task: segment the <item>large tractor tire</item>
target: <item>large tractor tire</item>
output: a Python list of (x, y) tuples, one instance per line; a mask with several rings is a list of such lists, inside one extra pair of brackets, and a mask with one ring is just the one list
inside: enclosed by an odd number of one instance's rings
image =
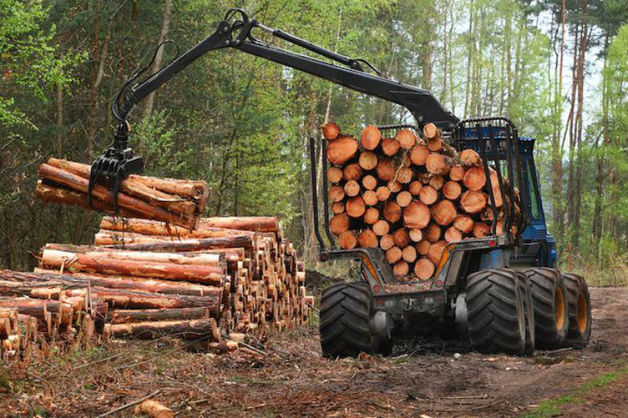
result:
[(582, 277), (574, 274), (564, 273), (562, 275), (567, 292), (568, 307), (569, 315), (569, 325), (567, 339), (567, 343), (576, 348), (583, 348), (588, 344), (591, 334), (592, 321), (590, 297), (587, 284)]
[(528, 269), (524, 272), (530, 283), (533, 303), (535, 324), (535, 343), (538, 348), (551, 349), (562, 347), (565, 344), (569, 327), (569, 310), (567, 298), (567, 291), (562, 277), (557, 270), (545, 267)]
[(525, 353), (527, 344), (526, 333), (526, 320), (523, 291), (517, 274), (513, 271), (506, 269), (495, 270), (489, 269), (472, 274), (467, 278), (466, 291), (466, 301), (468, 313), (468, 329), (469, 337), (472, 347), (479, 352), (488, 353), (503, 352), (520, 355)]
[(319, 327), (323, 356), (331, 358), (346, 357), (357, 357), (361, 352), (388, 355), (392, 348), (391, 342), (378, 340), (371, 335), (370, 329), (371, 311), (370, 306), (371, 300), (369, 287), (364, 284), (342, 282), (325, 289), (322, 294), (321, 298)]

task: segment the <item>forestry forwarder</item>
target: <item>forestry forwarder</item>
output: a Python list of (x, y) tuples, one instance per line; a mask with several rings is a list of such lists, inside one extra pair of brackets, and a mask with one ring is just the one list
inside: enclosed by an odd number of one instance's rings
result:
[[(516, 216), (514, 205), (507, 205), (502, 236), (497, 234), (497, 208), (492, 204), (493, 220), (490, 236), (452, 243), (447, 246), (438, 265), (429, 289), (390, 293), (384, 288), (396, 279), (380, 248), (335, 249), (329, 229), (327, 199), (324, 199), (324, 230), (333, 248), (327, 250), (316, 221), (315, 226), (322, 261), (346, 259), (359, 261), (363, 280), (358, 283), (343, 282), (325, 289), (321, 297), (320, 328), (322, 351), (328, 357), (355, 356), (361, 352), (387, 354), (391, 352), (394, 338), (425, 334), (428, 329), (467, 337), (473, 349), (484, 352), (532, 353), (535, 347), (554, 348), (566, 345), (585, 346), (591, 334), (591, 309), (587, 285), (581, 277), (557, 271), (555, 242), (547, 231), (533, 156), (534, 138), (520, 138), (512, 122), (504, 118), (486, 118), (461, 121), (446, 109), (427, 91), (386, 78), (367, 61), (343, 56), (279, 30), (264, 26), (239, 9), (231, 9), (213, 34), (142, 81), (135, 81), (151, 67), (150, 63), (131, 77), (118, 92), (111, 109), (118, 123), (113, 144), (92, 166), (90, 186), (97, 183), (109, 185), (116, 200), (120, 182), (129, 175), (143, 170), (143, 160), (127, 147), (129, 128), (127, 117), (133, 106), (205, 53), (218, 49), (231, 48), (306, 72), (344, 86), (406, 107), (416, 119), (419, 128), (430, 122), (442, 130), (444, 139), (457, 149), (473, 148), (480, 154), (488, 183), (490, 202), (494, 202), (489, 172), (490, 166), (498, 172), (499, 191), (505, 201), (513, 202), (513, 187), (503, 187), (508, 183), (518, 187), (521, 198), (521, 216)], [(261, 29), (283, 40), (338, 63), (342, 66), (272, 46), (253, 37), (252, 29)], [(316, 162), (311, 151), (313, 201), (317, 203)], [(318, 220), (318, 204), (314, 203), (314, 219)], [(402, 126), (385, 126), (380, 129), (394, 129)], [(314, 150), (314, 141), (310, 139), (310, 151)]]

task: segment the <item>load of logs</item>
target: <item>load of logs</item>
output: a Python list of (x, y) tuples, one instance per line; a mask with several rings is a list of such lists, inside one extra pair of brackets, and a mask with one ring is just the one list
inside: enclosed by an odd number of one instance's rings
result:
[[(431, 122), (425, 125), (421, 136), (409, 129), (400, 129), (394, 137), (384, 138), (377, 126), (366, 126), (359, 140), (343, 133), (335, 123), (328, 123), (323, 128), (323, 135), (328, 140), (326, 157), (330, 164), (326, 174), (329, 184), (328, 196), (333, 214), (330, 223), (331, 232), (337, 236), (339, 247), (346, 249), (361, 247), (378, 247), (385, 251), (386, 257), (399, 281), (424, 281), (433, 277), (444, 250), (448, 244), (465, 239), (490, 236), (493, 216), (486, 175), (480, 156), (473, 149), (465, 149), (459, 153), (442, 139), (440, 130)], [(497, 171), (489, 167), (491, 185), (498, 214), (497, 235), (503, 234), (504, 202), (499, 187)], [(515, 187), (515, 212), (519, 213), (518, 193)]]
[[(209, 190), (205, 181), (196, 181), (131, 175), (120, 184), (117, 202), (119, 215), (129, 217), (150, 219), (174, 224), (189, 229), (195, 228), (203, 212), (209, 196)], [(36, 197), (46, 202), (62, 203), (112, 213), (117, 212), (113, 195), (106, 186), (97, 184), (93, 187), (90, 200), (87, 195), (91, 169), (90, 165), (52, 158), (45, 163), (41, 164), (38, 171), (39, 178), (36, 189)]]
[[(272, 328), (280, 330), (307, 323), (314, 298), (306, 295), (303, 264), (298, 262), (294, 248), (283, 236), (275, 217), (228, 217), (202, 218), (195, 230), (144, 219), (104, 217), (92, 247), (63, 244), (48, 244), (41, 249), (39, 267), (32, 273), (0, 272), (0, 339), (7, 347), (1, 353), (20, 353), (14, 345), (24, 345), (26, 340), (35, 342), (39, 350), (54, 341), (74, 341), (80, 335), (82, 340), (92, 341), (119, 338), (150, 339), (166, 335), (175, 336), (194, 344), (226, 351), (238, 346), (233, 341), (243, 342), (245, 333), (260, 338)], [(20, 324), (29, 324), (28, 333), (24, 326), (16, 328)]]

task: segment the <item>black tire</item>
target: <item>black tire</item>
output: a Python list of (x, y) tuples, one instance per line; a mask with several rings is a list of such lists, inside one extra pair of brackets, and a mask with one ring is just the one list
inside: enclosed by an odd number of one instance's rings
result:
[(321, 297), (319, 330), (320, 330), (321, 345), (323, 356), (331, 358), (344, 357), (357, 357), (361, 352), (368, 353), (376, 353), (375, 348), (382, 350), (387, 347), (374, 347), (372, 341), (369, 328), (370, 318), (370, 290), (365, 284), (343, 282), (334, 285), (324, 290)]
[(524, 307), (526, 327), (526, 339), (525, 354), (530, 355), (534, 353), (535, 347), (535, 328), (533, 304), (531, 290), (529, 281), (524, 273), (516, 273), (519, 279), (520, 291)]
[(527, 269), (524, 273), (529, 280), (533, 303), (535, 328), (535, 343), (538, 348), (549, 349), (554, 349), (564, 346), (566, 341), (569, 324), (569, 318), (567, 298), (567, 293), (563, 279), (558, 270), (542, 267), (540, 268)]
[(567, 343), (571, 346), (577, 348), (584, 348), (590, 340), (592, 324), (590, 296), (587, 285), (583, 277), (573, 274), (563, 272), (562, 276), (567, 290), (569, 311), (569, 326), (567, 338)]
[(490, 269), (471, 274), (467, 279), (466, 292), (466, 301), (468, 313), (468, 328), (470, 343), (475, 350), (486, 353), (504, 352), (519, 355), (524, 354), (526, 347), (526, 332), (525, 311), (519, 280), (515, 272), (507, 269), (494, 270)]

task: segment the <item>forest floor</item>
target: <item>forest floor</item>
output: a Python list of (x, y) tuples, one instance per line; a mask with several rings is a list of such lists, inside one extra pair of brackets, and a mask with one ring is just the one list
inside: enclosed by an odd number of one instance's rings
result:
[[(459, 357), (454, 350), (460, 347), (410, 345), (409, 351), (386, 359), (374, 356), (333, 361), (322, 359), (316, 328), (292, 331), (270, 336), (264, 347), (265, 354), (235, 353), (221, 355), (191, 353), (171, 342), (117, 343), (108, 347), (66, 354), (18, 369), (0, 371), (0, 415), (95, 416), (151, 394), (181, 416), (291, 416), (295, 415), (334, 416), (552, 416), (562, 414), (566, 416), (628, 416), (628, 288), (596, 288), (591, 290), (594, 326), (591, 344), (583, 350), (540, 351), (530, 357), (487, 355), (461, 351)], [(129, 407), (121, 416), (131, 416), (133, 409)]]

